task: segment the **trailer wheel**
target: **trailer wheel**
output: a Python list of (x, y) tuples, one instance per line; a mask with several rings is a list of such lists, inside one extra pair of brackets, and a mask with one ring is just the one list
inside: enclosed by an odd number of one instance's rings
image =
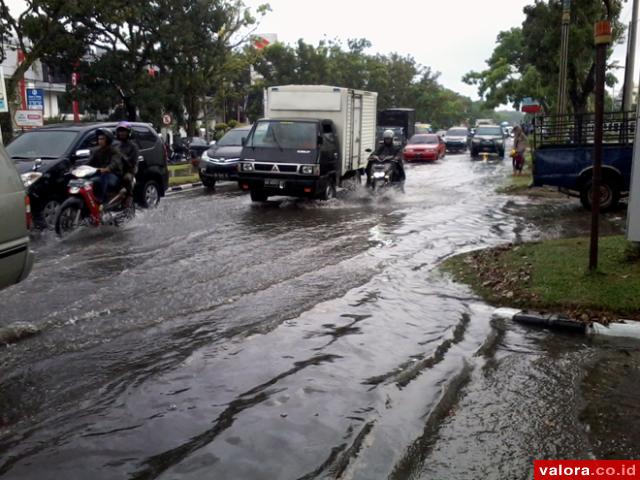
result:
[[(602, 212), (611, 211), (617, 207), (620, 199), (620, 190), (616, 183), (610, 178), (604, 177), (600, 187), (600, 208)], [(582, 187), (580, 191), (580, 198), (582, 206), (589, 211), (592, 209), (592, 181), (588, 180)]]

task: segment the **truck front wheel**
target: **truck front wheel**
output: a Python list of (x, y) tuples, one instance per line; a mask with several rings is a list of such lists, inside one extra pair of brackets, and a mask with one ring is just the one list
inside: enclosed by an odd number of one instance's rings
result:
[(335, 183), (332, 179), (328, 179), (323, 190), (319, 193), (318, 198), (321, 200), (326, 201), (336, 197), (336, 190)]
[[(600, 188), (600, 208), (602, 212), (610, 211), (616, 208), (620, 199), (620, 190), (618, 186), (608, 178), (603, 178)], [(585, 209), (590, 211), (592, 208), (592, 181), (588, 180), (583, 186), (580, 192), (580, 199), (582, 204)]]
[(250, 195), (252, 202), (263, 202), (267, 201), (268, 197), (268, 195), (262, 190), (250, 190)]

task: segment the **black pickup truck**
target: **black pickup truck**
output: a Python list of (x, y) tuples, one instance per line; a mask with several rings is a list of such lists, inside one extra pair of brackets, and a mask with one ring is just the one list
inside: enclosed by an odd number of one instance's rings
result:
[[(534, 123), (533, 186), (555, 186), (563, 193), (579, 198), (586, 209), (591, 209), (594, 139), (595, 123), (593, 114), (583, 114), (572, 116), (537, 116)], [(635, 114), (631, 112), (614, 112), (605, 114), (603, 156), (603, 168), (601, 194), (601, 207), (603, 211), (614, 209), (621, 198), (628, 195), (630, 188), (634, 138), (636, 129)]]

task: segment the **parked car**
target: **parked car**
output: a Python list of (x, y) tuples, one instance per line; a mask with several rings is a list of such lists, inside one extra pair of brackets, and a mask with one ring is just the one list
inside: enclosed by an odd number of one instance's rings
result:
[(482, 125), (477, 127), (475, 134), (471, 142), (471, 154), (472, 158), (479, 156), (481, 153), (485, 153), (497, 155), (500, 158), (504, 158), (505, 150), (505, 137), (502, 127), (498, 125)]
[(29, 231), (31, 220), (30, 202), (18, 173), (4, 149), (0, 145), (0, 219), (1, 223), (0, 234), (0, 289), (4, 288), (24, 280), (29, 274), (33, 266), (34, 256), (29, 247)]
[(446, 132), (445, 140), (446, 148), (447, 152), (464, 152), (467, 150), (469, 141), (469, 130), (465, 127), (453, 127)]
[(248, 136), (251, 127), (240, 127), (229, 131), (214, 145), (202, 153), (199, 164), (199, 176), (204, 186), (211, 189), (215, 188), (216, 181), (223, 180), (237, 180), (238, 176), (237, 170), (242, 150), (242, 140)]
[[(29, 195), (35, 220), (42, 226), (53, 227), (57, 210), (67, 194), (68, 171), (73, 167), (84, 164), (89, 160), (91, 148), (97, 145), (96, 130), (100, 128), (115, 129), (117, 122), (102, 123), (62, 124), (51, 125), (26, 132), (13, 140), (7, 147), (7, 152), (17, 167)], [(144, 123), (133, 122), (133, 139), (139, 146), (140, 154), (136, 178), (135, 199), (143, 207), (156, 206), (168, 186), (168, 172), (166, 151), (160, 138), (151, 125)]]
[(415, 134), (409, 141), (403, 151), (404, 158), (407, 162), (414, 161), (419, 161), (423, 160), (428, 161), (435, 161), (445, 157), (446, 151), (445, 144), (441, 137), (435, 134)]

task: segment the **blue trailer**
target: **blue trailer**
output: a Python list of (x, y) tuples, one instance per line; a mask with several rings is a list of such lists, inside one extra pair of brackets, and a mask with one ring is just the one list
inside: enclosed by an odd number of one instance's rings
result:
[[(582, 205), (587, 209), (591, 210), (593, 163), (593, 140), (595, 128), (594, 113), (568, 116), (537, 116), (534, 121), (533, 164), (533, 186), (555, 186), (563, 193), (580, 198)], [(631, 170), (635, 129), (635, 112), (615, 112), (605, 114), (604, 133), (602, 185), (601, 190), (601, 209), (605, 211), (614, 209), (621, 198), (628, 196), (631, 180)]]

